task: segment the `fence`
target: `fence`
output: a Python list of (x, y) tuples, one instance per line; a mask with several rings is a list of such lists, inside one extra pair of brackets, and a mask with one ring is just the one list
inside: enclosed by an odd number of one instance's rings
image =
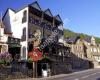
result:
[(25, 64), (20, 64), (22, 63), (14, 62), (16, 63), (12, 63), (11, 66), (0, 66), (0, 80), (6, 80), (17, 79), (26, 78), (33, 77), (33, 70), (32, 69), (28, 69)]

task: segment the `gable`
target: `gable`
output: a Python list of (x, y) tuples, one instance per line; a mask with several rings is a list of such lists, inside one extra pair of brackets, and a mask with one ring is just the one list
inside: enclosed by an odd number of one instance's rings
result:
[(40, 11), (41, 11), (40, 5), (39, 5), (37, 1), (31, 4), (30, 5), (36, 9)]
[(83, 45), (83, 41), (81, 39), (77, 39), (76, 44)]
[(95, 38), (93, 37), (91, 37), (91, 41), (95, 41)]
[(50, 9), (46, 9), (48, 10), (45, 10), (45, 14), (49, 15), (49, 16), (53, 17), (52, 13), (51, 13)]
[(57, 15), (56, 18), (58, 21), (62, 22), (62, 21), (59, 15)]

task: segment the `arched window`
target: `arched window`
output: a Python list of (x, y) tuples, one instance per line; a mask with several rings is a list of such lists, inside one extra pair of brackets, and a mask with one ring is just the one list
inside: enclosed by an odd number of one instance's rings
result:
[(26, 39), (26, 28), (23, 28), (22, 37), (22, 41), (25, 41)]
[(22, 49), (22, 56), (24, 60), (26, 57), (26, 48), (25, 45)]
[(27, 18), (27, 13), (26, 9), (23, 13), (22, 23), (26, 22)]
[(26, 36), (26, 28), (23, 28), (23, 35)]

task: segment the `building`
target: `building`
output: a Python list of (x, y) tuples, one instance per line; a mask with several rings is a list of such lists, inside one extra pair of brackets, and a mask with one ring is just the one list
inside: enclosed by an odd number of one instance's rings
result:
[[(63, 24), (61, 19), (59, 15), (55, 16), (53, 16), (50, 10), (51, 9), (48, 9), (44, 11), (42, 11), (42, 10), (37, 2), (33, 2), (35, 3), (30, 4), (27, 6), (17, 11), (11, 9), (7, 9), (7, 10), (3, 18), (3, 21), (6, 27), (6, 29), (5, 27), (6, 31), (14, 33), (12, 35), (16, 38), (20, 38), (21, 40), (21, 46), (22, 44), (21, 51), (21, 55), (22, 59), (27, 59), (28, 47), (28, 42), (32, 42), (33, 41), (32, 38), (34, 38), (34, 35), (38, 28), (39, 31), (40, 29), (41, 38), (43, 37), (47, 38), (52, 32), (54, 27), (58, 27), (59, 26)], [(61, 34), (63, 33), (61, 30)], [(59, 27), (61, 28), (63, 26)]]
[[(68, 61), (68, 65), (67, 64), (66, 62), (68, 57), (71, 57), (68, 54), (70, 49), (69, 47), (65, 47), (63, 44), (63, 23), (59, 15), (53, 16), (53, 15), (50, 10), (51, 9), (47, 9), (44, 11), (42, 10), (40, 6), (37, 2), (32, 2), (34, 3), (30, 4), (23, 8), (19, 10), (8, 9), (3, 17), (3, 21), (5, 25), (6, 32), (10, 32), (14, 33), (11, 35), (15, 38), (17, 38), (21, 39), (20, 46), (21, 44), (21, 53), (20, 51), (21, 56), (21, 60), (25, 60), (25, 61), (29, 59), (28, 53), (34, 49), (32, 48), (37, 48), (41, 46), (42, 44), (44, 47), (43, 42), (47, 41), (46, 43), (47, 45), (43, 48), (42, 52), (43, 54), (43, 58), (37, 62), (33, 62), (33, 73), (34, 77), (48, 76), (47, 75), (48, 72), (50, 74), (48, 75), (53, 75), (57, 74), (66, 73), (68, 72), (66, 66), (71, 66), (70, 65)], [(58, 69), (62, 69), (62, 71), (60, 70)], [(48, 55), (45, 54), (48, 53)]]
[(94, 37), (89, 37), (85, 39), (84, 38), (84, 42), (87, 49), (86, 48), (87, 56), (88, 60), (89, 58), (90, 64), (89, 63), (90, 67), (91, 68), (100, 68), (100, 47), (96, 42)]
[[(13, 59), (15, 55), (21, 53), (19, 52), (20, 50), (20, 46), (21, 48), (20, 43), (20, 39), (16, 38), (13, 37), (11, 32), (6, 32), (5, 30), (5, 26), (1, 20), (0, 25), (0, 53), (10, 52), (8, 53), (12, 54)], [(17, 48), (19, 49), (14, 49)]]
[(7, 41), (7, 37), (8, 37), (4, 32), (4, 23), (3, 25), (2, 21), (0, 21), (0, 53), (3, 53), (8, 52), (8, 44), (6, 43)]
[[(68, 45), (71, 49), (70, 53), (71, 51), (71, 59), (72, 63), (71, 61), (72, 65), (72, 68), (75, 69), (85, 69), (89, 68), (88, 65), (87, 55), (86, 52), (86, 48), (85, 48), (83, 40), (79, 37), (81, 36), (78, 36), (74, 37), (68, 38), (64, 41), (67, 41), (65, 43), (67, 47)], [(84, 67), (84, 65), (85, 65), (85, 66)]]

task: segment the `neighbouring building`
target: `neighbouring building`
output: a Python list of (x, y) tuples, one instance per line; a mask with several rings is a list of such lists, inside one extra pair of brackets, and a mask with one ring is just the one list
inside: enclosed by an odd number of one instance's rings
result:
[[(86, 48), (85, 48), (83, 40), (79, 37), (81, 36), (77, 36), (75, 37), (67, 38), (65, 41), (66, 46), (70, 47), (71, 49), (70, 48), (71, 52), (70, 50), (71, 54), (71, 60), (72, 68), (75, 69), (85, 69), (89, 68), (88, 65), (89, 67), (88, 63), (86, 51)], [(85, 66), (84, 67), (84, 65), (85, 65)]]
[(8, 52), (8, 44), (6, 43), (7, 41), (7, 36), (8, 35), (4, 34), (4, 23), (3, 25), (2, 21), (0, 21), (0, 53)]
[[(70, 72), (71, 71), (70, 58), (70, 54), (69, 56), (70, 51), (70, 47), (64, 46), (63, 43), (63, 23), (59, 15), (53, 16), (49, 8), (44, 11), (42, 10), (40, 6), (37, 2), (33, 2), (33, 3), (19, 10), (8, 9), (3, 17), (3, 23), (4, 21), (6, 31), (14, 33), (11, 35), (15, 38), (17, 38), (21, 39), (20, 46), (21, 44), (21, 51), (19, 51), (21, 55), (21, 60), (25, 60), (25, 62), (28, 58), (28, 53), (34, 49), (32, 48), (36, 48), (40, 46), (44, 41), (50, 37), (55, 29), (59, 32), (58, 34), (53, 36), (52, 42), (43, 49), (43, 57), (45, 56), (47, 57), (43, 59), (38, 61), (39, 62), (33, 62), (33, 73), (34, 77), (48, 76), (47, 75), (48, 72), (48, 75), (54, 75), (64, 73)], [(18, 47), (17, 49), (19, 49)], [(45, 72), (45, 76), (44, 74)]]
[(84, 42), (86, 47), (87, 57), (89, 60), (89, 64), (90, 68), (100, 68), (100, 47), (96, 42), (94, 37), (89, 37), (85, 39), (84, 38)]
[[(0, 53), (10, 52), (8, 53), (12, 54), (13, 59), (14, 58), (16, 54), (20, 54), (21, 53), (17, 51), (20, 51), (20, 48), (19, 47), (21, 47), (20, 44), (20, 39), (16, 38), (13, 37), (11, 32), (7, 32), (5, 29), (5, 26), (1, 20), (0, 23)], [(15, 48), (18, 47), (19, 49), (16, 50)]]

